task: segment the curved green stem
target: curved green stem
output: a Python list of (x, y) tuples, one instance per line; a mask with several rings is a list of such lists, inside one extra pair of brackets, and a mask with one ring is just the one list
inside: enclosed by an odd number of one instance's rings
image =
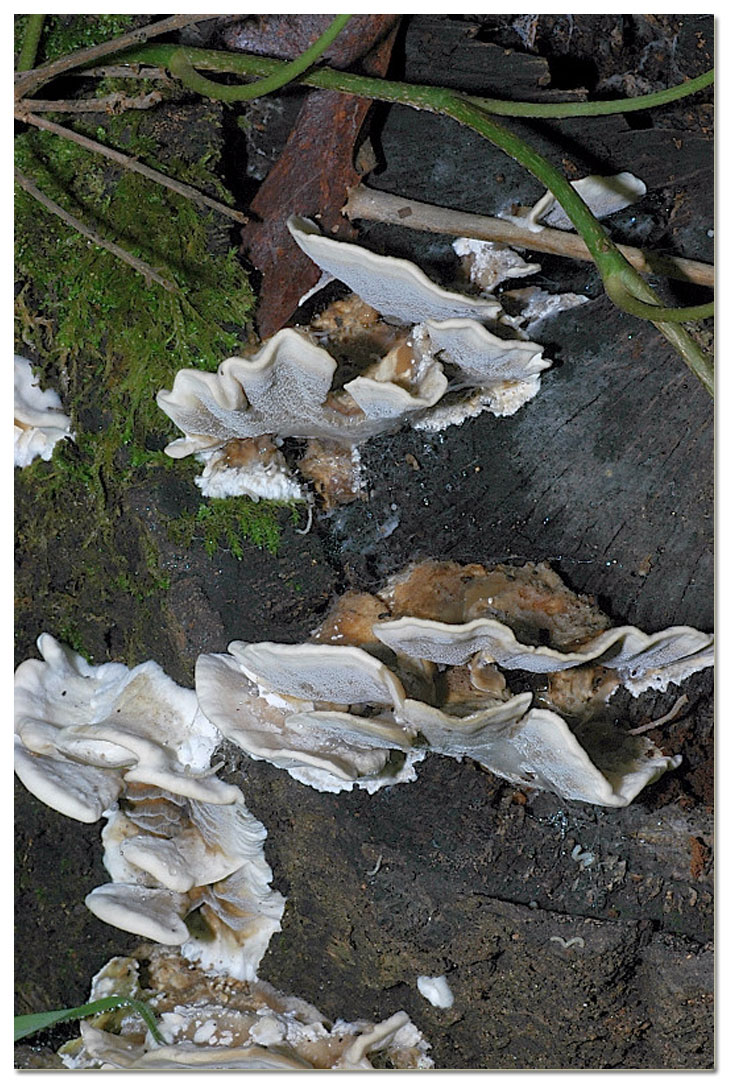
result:
[(684, 310), (684, 316), (677, 318), (676, 313), (683, 311), (663, 307), (660, 300), (650, 286), (625, 258), (571, 184), (551, 163), (513, 132), (506, 129), (473, 104), (454, 94), (451, 102), (442, 110), (457, 120), (473, 128), (519, 162), (545, 184), (556, 197), (589, 248), (609, 295), (615, 303), (632, 312), (628, 305), (646, 303), (646, 309), (633, 314), (651, 320), (678, 351), (687, 365), (710, 393), (714, 395), (713, 367), (685, 328), (680, 327), (676, 320), (701, 319), (711, 314), (704, 305)]
[(35, 63), (45, 18), (45, 14), (28, 14), (21, 52), (18, 59), (17, 71), (21, 72), (33, 69)]
[[(677, 324), (676, 310), (662, 306), (661, 301), (647, 283), (628, 262), (565, 176), (521, 138), (498, 123), (493, 117), (496, 107), (494, 102), (464, 95), (446, 88), (397, 82), (321, 68), (302, 75), (301, 80), (305, 85), (334, 90), (376, 100), (401, 104), (448, 116), (478, 132), (523, 165), (553, 193), (586, 243), (604, 282), (622, 283), (622, 299), (629, 295), (651, 307), (643, 312), (675, 347), (708, 390), (712, 393), (712, 367), (686, 329)], [(279, 62), (244, 54), (229, 54), (216, 51), (188, 49), (185, 56), (195, 67), (261, 77), (279, 73), (284, 66)], [(119, 54), (119, 60), (168, 66), (178, 47), (155, 45)], [(679, 97), (694, 92), (711, 81), (713, 73), (709, 72), (666, 93)], [(632, 109), (645, 108), (656, 99), (653, 95), (630, 100)], [(519, 103), (499, 103), (500, 107), (512, 107)], [(705, 317), (708, 311), (701, 306), (698, 311)]]
[(636, 297), (625, 284), (622, 276), (617, 277), (609, 276), (603, 281), (607, 293), (618, 307), (635, 316), (657, 322), (681, 323), (689, 321), (707, 319), (714, 316), (714, 302), (688, 307), (665, 307), (645, 302)]
[(351, 15), (337, 15), (325, 31), (304, 53), (288, 64), (280, 65), (276, 71), (254, 83), (241, 86), (225, 86), (203, 77), (195, 70), (187, 50), (181, 48), (175, 51), (169, 61), (168, 66), (171, 73), (189, 89), (215, 100), (230, 102), (248, 101), (280, 89), (305, 73), (331, 44), (351, 18)]
[[(711, 69), (697, 77), (665, 90), (629, 99), (572, 103), (529, 103), (462, 95), (463, 99), (495, 115), (540, 118), (611, 114), (648, 109), (680, 99), (705, 88), (713, 82), (715, 71)], [(336, 90), (345, 90), (342, 80), (347, 82), (346, 92), (387, 102), (399, 103), (438, 113), (438, 97), (444, 88), (422, 84), (408, 84), (350, 73), (343, 73), (324, 67), (308, 73), (299, 79), (307, 86)], [(249, 54), (235, 54), (215, 50), (187, 48), (185, 52), (189, 61), (196, 69), (263, 78), (282, 70), (282, 62)], [(153, 44), (118, 53), (117, 60), (169, 67), (171, 57), (178, 50), (177, 46)]]
[(702, 90), (714, 82), (714, 69), (711, 69), (694, 78), (661, 91), (626, 99), (586, 101), (582, 102), (548, 103), (515, 102), (469, 96), (469, 100), (495, 115), (534, 118), (563, 118), (587, 116), (600, 116), (638, 111), (654, 108), (676, 101)]

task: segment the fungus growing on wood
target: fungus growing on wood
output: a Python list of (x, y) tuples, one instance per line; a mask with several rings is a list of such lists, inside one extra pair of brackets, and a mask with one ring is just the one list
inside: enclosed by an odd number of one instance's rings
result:
[(48, 634), (42, 634), (37, 641), (43, 660), (25, 660), (17, 669), (15, 679), (15, 732), (23, 747), (18, 773), (36, 797), (64, 813), (75, 816), (57, 804), (61, 779), (67, 777), (73, 787), (74, 770), (84, 785), (84, 798), (77, 797), (87, 814), (78, 820), (94, 821), (108, 808), (110, 794), (115, 798), (130, 783), (147, 783), (186, 797), (214, 803), (230, 803), (241, 797), (239, 789), (220, 780), (210, 766), (210, 758), (220, 736), (200, 712), (194, 693), (175, 684), (154, 661), (144, 662), (131, 670), (119, 663), (92, 665)]
[(501, 243), (459, 236), (452, 244), (455, 254), (462, 258), (471, 282), (483, 291), (488, 292), (508, 279), (525, 277), (541, 271), (541, 265), (536, 263), (527, 263), (513, 248)]
[(403, 259), (379, 255), (353, 243), (340, 241), (324, 236), (313, 221), (293, 215), (287, 223), (291, 235), (302, 250), (327, 274), (343, 282), (360, 298), (383, 316), (411, 325), (430, 319), (470, 318), (480, 320), (496, 319), (500, 311), (499, 303), (492, 297), (471, 297), (441, 288), (430, 280), (415, 264)]
[[(172, 389), (158, 392), (157, 404), (185, 434), (165, 448), (173, 459), (194, 454), (205, 467), (196, 481), (207, 496), (243, 495), (293, 501), (306, 497), (285, 459), (282, 444), (289, 437), (310, 441), (300, 466), (319, 488), (326, 506), (358, 496), (358, 446), (376, 435), (395, 431), (405, 423), (438, 430), (489, 409), (495, 415), (511, 414), (539, 391), (541, 371), (550, 365), (540, 345), (519, 338), (503, 339), (487, 331), (480, 321), (494, 319), (501, 310), (493, 298), (471, 297), (440, 289), (409, 261), (376, 255), (360, 247), (321, 236), (312, 222), (293, 218), (289, 229), (308, 255), (330, 269), (360, 295), (334, 303), (305, 327), (281, 329), (249, 358), (227, 358), (215, 374), (189, 369), (177, 372)], [(330, 486), (323, 482), (333, 461), (341, 482)], [(326, 471), (315, 464), (319, 452), (328, 460)], [(396, 328), (385, 317), (403, 322)]]
[[(253, 980), (273, 933), (279, 930), (285, 899), (270, 887), (272, 872), (262, 853), (267, 830), (250, 813), (241, 799), (226, 806), (181, 799), (156, 789), (132, 788), (125, 793), (124, 811), (113, 809), (103, 832), (104, 862), (114, 881), (93, 890), (86, 898), (87, 907), (101, 920), (168, 945), (179, 945), (185, 958), (199, 962), (203, 967), (244, 980)], [(184, 921), (195, 913), (192, 934)]]
[[(521, 786), (549, 789), (566, 798), (610, 806), (628, 805), (644, 787), (682, 759), (664, 755), (648, 740), (616, 728), (605, 707), (607, 698), (623, 683), (636, 695), (646, 688), (663, 688), (712, 663), (712, 637), (685, 626), (649, 636), (632, 627), (610, 630), (608, 620), (590, 600), (570, 592), (548, 566), (460, 566), (453, 563), (424, 562), (393, 578), (376, 596), (349, 592), (305, 645), (231, 643), (228, 654), (199, 656), (195, 685), (202, 708), (219, 730), (253, 757), (266, 759), (305, 783), (329, 792), (361, 786), (370, 790), (415, 778), (414, 765), (429, 751), (462, 760), (466, 756), (499, 776)], [(535, 707), (531, 691), (512, 695), (500, 668), (552, 675), (572, 667), (591, 671), (584, 696), (564, 687), (567, 716), (560, 715), (560, 684), (554, 684), (551, 707)]]
[(609, 630), (584, 644), (579, 650), (564, 653), (547, 646), (520, 643), (508, 625), (489, 619), (477, 619), (460, 625), (405, 617), (395, 621), (383, 623), (375, 629), (376, 636), (395, 652), (415, 656), (440, 664), (460, 665), (478, 654), (483, 661), (492, 662), (505, 669), (548, 674), (592, 663), (616, 671), (623, 685), (635, 696), (649, 689), (665, 690), (670, 682), (678, 683), (714, 662), (714, 637), (685, 626), (672, 627), (649, 636), (635, 627), (625, 626)]
[[(622, 172), (611, 176), (590, 175), (572, 182), (571, 185), (589, 207), (597, 218), (603, 218), (627, 207), (641, 199), (646, 193), (647, 189), (643, 181), (629, 172)], [(514, 216), (515, 220), (537, 232), (545, 226), (569, 230), (573, 229), (573, 224), (553, 194), (548, 190), (532, 208), (524, 214)]]
[[(37, 642), (44, 660), (26, 660), (16, 671), (16, 771), (33, 795), (62, 813), (90, 823), (105, 815), (104, 862), (113, 882), (94, 889), (86, 898), (87, 907), (101, 920), (144, 937), (181, 947), (183, 955), (243, 979), (253, 979), (272, 934), (279, 929), (285, 899), (270, 888), (271, 871), (262, 853), (266, 830), (246, 809), (240, 789), (221, 780), (209, 762), (221, 736), (199, 710), (195, 693), (177, 686), (156, 663), (146, 662), (131, 670), (116, 662), (93, 666), (45, 633)], [(195, 912), (197, 935), (185, 924)]]
[(33, 373), (31, 361), (15, 354), (14, 362), (14, 466), (27, 467), (37, 456), (46, 461), (50, 460), (56, 443), (65, 438), (73, 438), (70, 419), (64, 414), (58, 393), (51, 389), (41, 390), (38, 379)]
[(192, 966), (173, 950), (147, 946), (144, 987), (140, 975), (140, 961), (130, 958), (113, 958), (92, 980), (90, 1001), (116, 994), (150, 1002), (155, 1008), (164, 1045), (157, 1045), (139, 1017), (125, 1006), (95, 1017), (94, 1023), (81, 1022), (81, 1038), (65, 1043), (58, 1053), (68, 1069), (218, 1069), (339, 1070), (372, 1069), (371, 1055), (378, 1053), (378, 1065), (391, 1069), (426, 1069), (434, 1066), (427, 1053), (430, 1046), (403, 1010), (377, 1024), (364, 1020), (330, 1022), (306, 1000), (284, 994), (263, 981), (245, 982), (219, 977)]

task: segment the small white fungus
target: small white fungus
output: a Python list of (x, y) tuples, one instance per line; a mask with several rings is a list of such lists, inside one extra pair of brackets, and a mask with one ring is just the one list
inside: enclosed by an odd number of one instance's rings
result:
[(445, 976), (443, 975), (437, 977), (419, 976), (417, 979), (417, 986), (420, 994), (430, 1002), (434, 1007), (446, 1009), (451, 1007), (454, 1001), (454, 997)]

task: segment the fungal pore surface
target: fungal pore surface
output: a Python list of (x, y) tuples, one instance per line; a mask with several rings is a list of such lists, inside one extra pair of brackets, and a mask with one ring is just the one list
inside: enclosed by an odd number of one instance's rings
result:
[[(172, 389), (159, 391), (156, 402), (185, 435), (166, 446), (167, 453), (175, 458), (194, 454), (204, 467), (196, 481), (205, 495), (217, 497), (238, 494), (282, 500), (303, 500), (307, 494), (285, 459), (288, 438), (310, 441), (298, 465), (323, 493), (325, 505), (351, 499), (358, 493), (357, 448), (366, 440), (409, 423), (418, 428), (441, 429), (487, 410), (496, 415), (510, 415), (539, 392), (541, 372), (551, 364), (540, 346), (513, 329), (499, 336), (501, 305), (489, 294), (461, 294), (436, 286), (415, 264), (323, 236), (312, 221), (293, 216), (287, 224), (296, 242), (329, 276), (337, 278), (354, 292), (350, 297), (325, 308), (308, 326), (281, 329), (250, 356), (225, 359), (215, 374), (186, 368), (176, 374)], [(347, 476), (346, 484), (329, 487), (321, 480), (333, 474)], [(322, 456), (329, 466), (316, 466)]]
[[(571, 593), (548, 565), (488, 566), (426, 561), (392, 578), (378, 594), (347, 593), (305, 644), (232, 642), (227, 654), (201, 655), (196, 667), (196, 689), (202, 710), (221, 732), (253, 758), (270, 761), (296, 779), (324, 791), (350, 790), (355, 786), (371, 791), (415, 778), (415, 765), (430, 751), (461, 760), (467, 757), (515, 785), (547, 789), (565, 798), (608, 806), (626, 806), (647, 785), (682, 759), (662, 754), (652, 742), (617, 726), (605, 703), (620, 686), (635, 696), (648, 689), (664, 689), (713, 664), (713, 637), (682, 625), (649, 635), (634, 627), (609, 628), (609, 620), (588, 598)], [(521, 675), (523, 692), (513, 694), (506, 683), (510, 673)], [(525, 688), (537, 676), (547, 693)]]

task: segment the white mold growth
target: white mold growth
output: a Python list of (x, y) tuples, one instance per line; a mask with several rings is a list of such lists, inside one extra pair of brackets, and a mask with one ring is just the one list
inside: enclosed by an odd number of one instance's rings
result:
[(471, 238), (463, 237), (456, 239), (452, 245), (455, 253), (464, 260), (469, 274), (470, 281), (483, 291), (488, 292), (506, 280), (525, 277), (537, 273), (541, 270), (541, 265), (536, 263), (528, 263), (516, 252), (504, 244)]

